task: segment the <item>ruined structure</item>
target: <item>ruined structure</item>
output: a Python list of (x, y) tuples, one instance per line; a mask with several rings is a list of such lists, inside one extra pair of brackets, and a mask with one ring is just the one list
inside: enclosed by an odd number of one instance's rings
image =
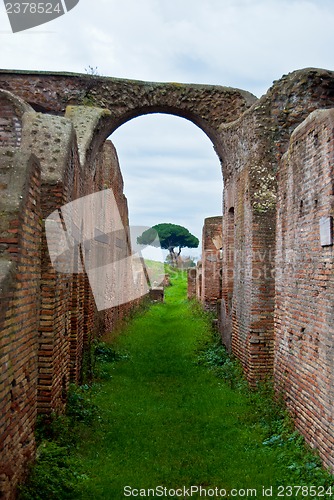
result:
[[(324, 70), (308, 69), (294, 72), (277, 81), (260, 100), (242, 90), (216, 86), (148, 83), (84, 75), (0, 71), (0, 213), (1, 376), (0, 385), (2, 410), (0, 419), (1, 447), (0, 483), (4, 498), (11, 498), (15, 484), (21, 479), (25, 464), (34, 454), (33, 430), (37, 412), (62, 411), (69, 382), (80, 380), (82, 353), (91, 338), (112, 327), (130, 305), (97, 313), (86, 274), (61, 274), (52, 267), (46, 247), (44, 221), (51, 213), (72, 200), (111, 187), (116, 195), (117, 208), (126, 227), (128, 217), (121, 176), (114, 147), (106, 139), (116, 128), (132, 118), (149, 113), (168, 113), (187, 118), (200, 127), (212, 141), (222, 166), (224, 189), (222, 216), (206, 219), (204, 229), (202, 261), (195, 272), (191, 269), (189, 296), (197, 296), (207, 308), (218, 310), (224, 344), (241, 360), (250, 385), (268, 376), (274, 376), (276, 387), (282, 392), (299, 428), (310, 444), (318, 449), (325, 465), (334, 470), (333, 387), (333, 309), (334, 287), (333, 273), (334, 147), (334, 73)], [(130, 250), (126, 237), (122, 246), (125, 256)]]
[[(95, 108), (67, 109), (66, 117), (37, 113), (19, 98), (5, 91), (0, 91), (0, 270), (0, 344), (1, 362), (0, 381), (1, 403), (0, 428), (0, 488), (3, 498), (11, 498), (16, 484), (21, 478), (26, 464), (35, 454), (34, 431), (37, 413), (63, 412), (70, 381), (78, 384), (81, 380), (84, 349), (88, 350), (92, 340), (115, 326), (134, 304), (126, 303), (98, 313), (86, 273), (60, 273), (51, 265), (44, 229), (45, 219), (55, 210), (76, 199), (112, 187), (117, 203), (107, 207), (109, 217), (114, 220), (117, 215), (121, 217), (124, 227), (128, 226), (127, 201), (123, 194), (123, 182), (115, 150), (109, 140), (103, 144), (91, 163), (86, 164), (86, 149), (90, 144), (100, 117), (105, 114), (105, 110)], [(111, 247), (110, 261), (117, 261), (130, 254), (129, 240), (118, 232), (116, 245)], [(116, 271), (114, 279), (125, 283), (125, 276)]]
[(198, 280), (197, 287), (200, 291), (200, 299), (203, 303), (206, 309), (216, 313), (217, 308), (217, 304), (222, 295), (221, 281), (222, 265), (222, 216), (205, 218), (202, 235), (202, 248), (203, 248), (201, 265), (201, 279), (198, 275)]

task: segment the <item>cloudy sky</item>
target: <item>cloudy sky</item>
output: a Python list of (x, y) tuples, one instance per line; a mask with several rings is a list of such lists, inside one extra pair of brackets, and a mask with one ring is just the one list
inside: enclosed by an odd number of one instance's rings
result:
[[(225, 85), (245, 89), (259, 97), (266, 92), (274, 80), (293, 70), (308, 67), (334, 68), (334, 0), (93, 0), (80, 0), (78, 5), (67, 14), (47, 24), (24, 32), (12, 34), (4, 6), (0, 6), (1, 69), (14, 69), (85, 72), (91, 67), (106, 76), (153, 81), (166, 81)], [(204, 217), (221, 214), (221, 194), (222, 182), (219, 163), (210, 141), (201, 130), (191, 123), (176, 117), (156, 114), (135, 119), (123, 125), (111, 137), (117, 148), (125, 182), (125, 189), (129, 203), (131, 224), (152, 225), (161, 222), (171, 222), (187, 226), (196, 236), (200, 237)], [(198, 249), (191, 254), (200, 254)]]

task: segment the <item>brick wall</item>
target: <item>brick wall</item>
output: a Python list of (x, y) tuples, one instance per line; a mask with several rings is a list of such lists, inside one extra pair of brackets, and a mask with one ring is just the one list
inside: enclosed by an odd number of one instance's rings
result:
[(1, 112), (0, 125), (0, 141), (3, 146), (11, 147), (15, 147), (19, 146), (21, 138), (22, 126), (21, 120), (15, 115), (15, 111), (12, 104), (6, 99), (0, 97), (0, 108)]
[(196, 296), (199, 301), (201, 301), (202, 295), (202, 262), (201, 260), (197, 262), (196, 281)]
[(240, 125), (236, 136), (235, 125), (225, 131), (226, 146), (229, 150), (225, 167), (228, 173), (224, 186), (222, 249), (223, 258), (222, 267), (222, 299), (220, 313), (221, 330), (223, 342), (241, 360), (248, 382), (254, 386), (273, 371), (273, 342), (274, 278), (273, 267), (275, 232), (275, 198), (276, 194), (275, 177), (273, 173), (273, 165), (269, 163), (270, 159), (265, 151), (268, 146), (261, 134), (261, 117), (257, 125), (255, 117), (249, 114)]
[[(111, 141), (106, 141), (101, 152), (101, 189), (112, 188), (114, 193), (117, 205), (117, 211), (119, 214), (124, 228), (128, 228), (129, 222), (127, 200), (123, 193), (124, 184), (116, 151)], [(125, 316), (131, 309), (131, 304), (126, 302), (122, 304), (109, 309), (100, 314), (104, 332), (111, 332), (114, 328)], [(130, 244), (127, 233), (122, 231), (116, 235), (114, 243), (118, 253), (117, 259), (124, 259), (131, 253)], [(125, 276), (116, 275), (122, 270), (115, 264), (115, 268), (114, 279), (124, 282), (123, 293), (127, 293), (126, 285), (127, 279)], [(112, 212), (114, 219), (118, 215)]]
[(231, 352), (232, 336), (232, 304), (234, 284), (234, 245), (235, 231), (234, 206), (230, 206), (222, 219), (222, 233), (225, 237), (225, 242), (222, 241), (222, 264), (221, 301), (219, 304), (218, 315), (220, 330), (222, 336), (222, 340), (227, 349)]
[(222, 217), (220, 216), (214, 217), (206, 218), (204, 222), (202, 238), (202, 275), (201, 294), (200, 299), (204, 305), (205, 308), (212, 311), (216, 312), (217, 302), (221, 296), (221, 285), (220, 281), (221, 277), (221, 257), (220, 250), (222, 246)]
[(187, 269), (187, 295), (189, 300), (195, 299), (196, 297), (196, 288), (197, 268), (195, 267)]
[(19, 98), (4, 90), (0, 90), (0, 143), (1, 147), (11, 147), (15, 148), (20, 146), (22, 134), (22, 116), (24, 112), (32, 111), (32, 108), (20, 99)]
[(281, 156), (287, 150), (290, 136), (294, 129), (314, 110), (320, 108), (331, 108), (334, 104), (334, 76), (332, 72), (324, 70), (311, 69), (297, 71), (283, 77), (274, 83), (267, 93), (234, 123), (221, 125), (222, 155), (222, 170), (224, 179), (223, 230), (223, 255), (227, 255), (229, 251), (227, 247), (229, 239), (228, 214), (230, 209), (234, 208), (234, 277), (232, 301), (232, 340), (229, 334), (231, 329), (226, 302), (231, 289), (226, 276), (227, 271), (223, 269), (223, 290), (222, 323), (227, 323), (226, 342), (232, 341), (232, 350), (241, 361), (250, 384), (255, 386), (258, 380), (272, 375), (274, 363), (275, 233), (277, 183), (276, 178)]
[[(334, 110), (320, 110), (312, 113), (293, 133), (288, 151), (284, 156), (279, 171), (279, 192), (277, 212), (276, 300), (275, 317), (275, 376), (277, 387), (283, 394), (298, 427), (312, 446), (318, 448), (325, 463), (333, 469), (334, 461), (333, 397), (334, 393), (334, 306), (334, 270), (332, 230), (331, 226), (334, 214)], [(319, 225), (322, 217), (328, 218), (329, 228), (324, 230), (327, 241), (321, 241)]]
[[(116, 327), (118, 323), (135, 304), (130, 303), (121, 305), (106, 311), (97, 311), (89, 279), (84, 272), (72, 274), (71, 266), (67, 272), (54, 268), (50, 259), (45, 231), (45, 221), (51, 213), (80, 197), (111, 187), (114, 191), (116, 200), (106, 211), (112, 217), (118, 215), (124, 224), (128, 224), (127, 202), (123, 194), (123, 183), (116, 153), (112, 144), (108, 143), (95, 155), (93, 163), (80, 164), (80, 151), (84, 150), (81, 139), (88, 150), (87, 135), (77, 138), (75, 128), (69, 118), (36, 113), (31, 108), (7, 93), (0, 91), (0, 113), (17, 118), (21, 125), (20, 129), (8, 118), (7, 136), (0, 136), (3, 146), (0, 150), (0, 290), (1, 367), (0, 392), (1, 396), (0, 495), (7, 500), (14, 498), (16, 485), (23, 478), (27, 464), (35, 455), (34, 429), (37, 413), (63, 412), (70, 382), (80, 383), (82, 377), (83, 350), (88, 349), (93, 339)], [(116, 263), (131, 252), (126, 230), (121, 250), (110, 244), (110, 261)], [(125, 268), (125, 274), (113, 275), (113, 284), (124, 283), (124, 291), (129, 282), (130, 270)], [(92, 142), (101, 110), (97, 110), (88, 137)], [(71, 259), (72, 268), (75, 260), (80, 261), (79, 250)]]
[[(77, 378), (81, 368), (80, 357), (75, 359), (74, 355), (82, 349), (83, 333), (77, 328), (80, 321), (80, 289), (74, 276), (57, 272), (50, 260), (45, 233), (43, 230), (42, 243), (41, 282), (40, 297), (40, 311), (38, 363), (38, 410), (42, 413), (61, 412), (64, 408), (71, 374)], [(73, 129), (71, 123), (64, 118), (36, 113), (26, 113), (23, 120), (24, 130), (22, 141), (22, 148), (33, 151), (40, 159), (42, 172), (41, 203), (42, 217), (44, 221), (52, 212), (80, 194), (73, 192), (75, 185), (75, 174), (78, 168), (74, 161), (75, 142)]]
[(40, 189), (40, 165), (34, 156), (17, 151), (0, 148), (0, 181), (1, 185), (0, 210), (1, 215), (0, 226), (0, 328), (1, 332), (0, 345), (0, 399), (1, 403), (0, 422), (0, 490), (3, 498), (10, 498), (13, 486), (21, 479), (26, 462), (32, 459), (35, 450), (34, 429), (37, 410), (37, 359), (38, 299), (40, 280), (40, 244), (41, 234), (39, 193)]

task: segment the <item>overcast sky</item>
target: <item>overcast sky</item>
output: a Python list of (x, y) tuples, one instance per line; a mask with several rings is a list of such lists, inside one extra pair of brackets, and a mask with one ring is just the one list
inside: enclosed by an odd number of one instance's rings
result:
[[(84, 72), (92, 66), (102, 75), (152, 81), (166, 81), (225, 85), (245, 89), (259, 97), (266, 92), (274, 80), (291, 71), (306, 67), (334, 68), (334, 0), (93, 0), (80, 0), (79, 4), (67, 14), (45, 25), (20, 33), (12, 34), (4, 6), (0, 4), (0, 18), (1, 68), (14, 69)], [(210, 141), (200, 129), (183, 119), (166, 115), (151, 115), (135, 119), (123, 125), (111, 137), (117, 148), (125, 182), (125, 190), (129, 203), (131, 223), (135, 225), (151, 225), (162, 222), (171, 222), (187, 226), (196, 236), (200, 238), (204, 217), (221, 214), (221, 195), (222, 181), (219, 163)]]

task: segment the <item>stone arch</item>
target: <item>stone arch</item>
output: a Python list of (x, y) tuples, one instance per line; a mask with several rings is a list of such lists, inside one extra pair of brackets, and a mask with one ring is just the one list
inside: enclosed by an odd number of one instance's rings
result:
[(223, 150), (220, 138), (221, 132), (221, 126), (235, 121), (258, 100), (254, 95), (244, 90), (229, 87), (213, 85), (185, 84), (173, 82), (166, 83), (148, 82), (78, 74), (72, 74), (29, 72), (29, 79), (26, 72), (10, 72), (3, 70), (0, 74), (0, 87), (9, 90), (13, 90), (15, 94), (26, 100), (37, 110), (46, 110), (50, 113), (63, 115), (68, 106), (82, 106), (99, 108), (107, 111), (109, 116), (105, 115), (98, 125), (99, 131), (92, 146), (92, 159), (107, 137), (120, 126), (133, 118), (152, 113), (166, 113), (188, 119), (204, 131), (213, 143), (219, 158), (222, 159)]
[(199, 115), (192, 111), (180, 109), (175, 106), (155, 105), (156, 106), (139, 107), (126, 113), (117, 119), (111, 116), (106, 121), (101, 131), (101, 133), (107, 137), (124, 124), (133, 119), (150, 114), (164, 114), (186, 119), (201, 129), (204, 133), (211, 141), (220, 159), (221, 157), (221, 152), (220, 137), (216, 129)]
[(134, 108), (125, 110), (121, 115), (116, 116), (108, 110), (102, 115), (98, 124), (96, 124), (96, 134), (90, 145), (90, 149), (87, 153), (87, 161), (92, 162), (95, 154), (99, 151), (102, 145), (108, 137), (120, 127), (126, 123), (136, 118), (151, 114), (163, 114), (177, 117), (185, 119), (191, 122), (199, 128), (210, 140), (221, 164), (223, 156), (223, 145), (221, 139), (221, 132), (209, 121), (199, 113), (192, 109), (179, 107), (177, 105), (153, 104), (152, 105), (138, 106)]

